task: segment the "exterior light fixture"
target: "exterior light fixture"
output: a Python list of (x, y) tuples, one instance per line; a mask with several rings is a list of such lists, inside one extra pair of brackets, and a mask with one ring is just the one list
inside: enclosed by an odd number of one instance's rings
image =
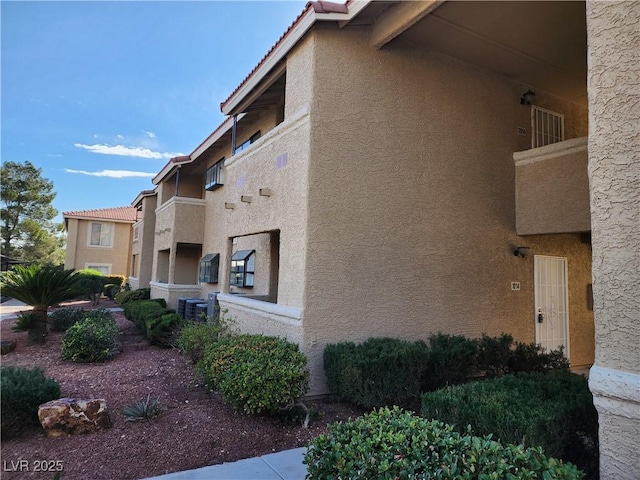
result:
[(520, 99), (520, 104), (523, 105), (531, 105), (533, 102), (535, 98), (535, 93), (529, 89), (528, 91), (523, 94), (522, 95)]
[(530, 247), (520, 246), (515, 248), (513, 251), (513, 255), (518, 257), (525, 258), (527, 255)]

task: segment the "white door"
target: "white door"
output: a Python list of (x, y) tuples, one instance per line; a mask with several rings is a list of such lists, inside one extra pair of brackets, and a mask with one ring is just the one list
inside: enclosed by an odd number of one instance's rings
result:
[(568, 287), (567, 259), (563, 257), (540, 256), (536, 255), (534, 259), (534, 272), (535, 304), (534, 315), (536, 342), (547, 351), (555, 350), (563, 346), (565, 356), (569, 359), (569, 326)]

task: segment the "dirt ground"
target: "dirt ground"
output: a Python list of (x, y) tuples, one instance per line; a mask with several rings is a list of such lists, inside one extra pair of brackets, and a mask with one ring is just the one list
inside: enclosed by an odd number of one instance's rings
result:
[[(60, 384), (62, 397), (105, 398), (113, 427), (95, 433), (58, 438), (47, 438), (39, 424), (27, 426), (13, 438), (1, 439), (2, 480), (27, 479), (53, 479), (52, 470), (63, 467), (62, 480), (112, 480), (137, 479), (231, 461), (304, 446), (317, 435), (326, 432), (327, 423), (354, 418), (364, 412), (356, 407), (326, 399), (306, 403), (316, 413), (308, 428), (303, 428), (298, 420), (250, 416), (236, 412), (224, 402), (219, 394), (210, 391), (194, 379), (194, 369), (188, 358), (175, 349), (165, 349), (149, 345), (138, 329), (119, 312), (114, 315), (121, 332), (122, 351), (110, 361), (93, 364), (78, 364), (60, 359), (63, 333), (50, 332), (45, 345), (27, 345), (27, 333), (12, 332), (13, 320), (1, 321), (2, 340), (17, 339), (16, 351), (1, 357), (2, 365), (16, 365), (42, 368), (46, 376), (55, 378)], [(167, 409), (159, 418), (146, 422), (129, 422), (120, 412), (125, 407), (148, 395), (159, 398), (160, 405)], [(114, 302), (103, 299), (99, 307), (117, 307)], [(91, 308), (89, 302), (72, 302), (73, 306)]]

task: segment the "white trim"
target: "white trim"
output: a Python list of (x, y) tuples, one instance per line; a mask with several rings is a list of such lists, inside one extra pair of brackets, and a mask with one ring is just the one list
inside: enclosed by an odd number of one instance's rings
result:
[(513, 158), (516, 166), (538, 162), (547, 160), (588, 150), (588, 137), (580, 137), (559, 142), (545, 146), (531, 149), (524, 151), (513, 153)]
[(217, 296), (218, 302), (222, 305), (224, 303), (231, 305), (235, 308), (250, 313), (265, 316), (279, 323), (295, 326), (302, 326), (303, 312), (303, 308), (281, 305), (250, 298), (241, 295), (225, 293), (219, 293)]

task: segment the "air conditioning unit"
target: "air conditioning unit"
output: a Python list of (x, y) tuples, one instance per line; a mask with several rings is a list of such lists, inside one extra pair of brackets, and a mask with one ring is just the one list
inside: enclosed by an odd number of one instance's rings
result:
[(195, 311), (195, 316), (194, 320), (196, 321), (205, 322), (207, 321), (207, 311), (208, 303), (198, 303), (200, 304), (196, 304)]
[(194, 297), (179, 297), (178, 300), (176, 312), (179, 315), (184, 318), (186, 318), (186, 304), (187, 300), (192, 300), (197, 298)]
[(217, 320), (219, 317), (220, 309), (218, 301), (216, 296), (221, 292), (209, 292), (207, 298), (207, 317), (212, 320)]
[(203, 303), (205, 301), (202, 299), (187, 299), (186, 302), (184, 319), (189, 320), (196, 320), (196, 306)]

